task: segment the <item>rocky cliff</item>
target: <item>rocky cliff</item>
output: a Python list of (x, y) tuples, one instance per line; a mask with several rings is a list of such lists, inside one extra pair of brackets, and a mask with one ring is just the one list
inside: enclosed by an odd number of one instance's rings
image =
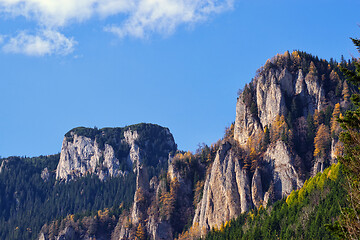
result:
[(275, 201), (287, 196), (291, 193), (292, 190), (300, 188), (303, 184), (293, 164), (295, 157), (284, 143), (280, 141), (270, 145), (262, 157), (261, 162), (255, 169), (253, 174), (246, 166), (243, 157), (236, 152), (237, 144), (233, 142), (231, 143), (225, 140), (221, 144), (211, 168), (210, 172), (206, 177), (202, 199), (197, 206), (193, 222), (193, 226), (197, 225), (201, 229), (209, 230), (214, 227), (219, 228), (221, 224), (234, 218), (254, 207), (267, 206), (269, 199)]
[(224, 142), (220, 147), (211, 168), (211, 172), (206, 177), (203, 193), (203, 197), (196, 210), (193, 224), (199, 224), (200, 228), (208, 230), (216, 226), (220, 226), (223, 222), (231, 219), (237, 216), (241, 213), (248, 211), (252, 206), (249, 175), (247, 170), (243, 168), (236, 153), (231, 149), (232, 145), (228, 142)]
[[(336, 162), (335, 146), (339, 129), (335, 119), (340, 114), (340, 105), (345, 109), (346, 104), (341, 97), (341, 91), (342, 81), (339, 76), (337, 67), (324, 60), (320, 60), (302, 52), (295, 51), (291, 54), (287, 52), (270, 60), (257, 72), (257, 76), (241, 91), (237, 100), (235, 120), (233, 134), (222, 141), (206, 177), (202, 199), (197, 205), (193, 222), (193, 228), (198, 227), (202, 234), (213, 227), (218, 228), (225, 222), (254, 207), (266, 206), (271, 202), (275, 201), (287, 196), (295, 189), (299, 189), (307, 177), (314, 175), (322, 170), (332, 162)], [(319, 132), (320, 128), (325, 129), (323, 134)], [(330, 130), (334, 134), (331, 141)]]
[(140, 124), (122, 128), (108, 128), (102, 129), (76, 128), (68, 132), (65, 136), (63, 141), (59, 163), (56, 172), (56, 179), (66, 181), (89, 174), (96, 174), (101, 179), (123, 175), (130, 170), (136, 171), (136, 166), (143, 161), (150, 166), (155, 167), (162, 167), (167, 161), (170, 152), (176, 152), (176, 145), (172, 136), (168, 129), (152, 124)]
[[(292, 54), (287, 53), (283, 55), (279, 55), (268, 61), (255, 78), (238, 98), (236, 108), (235, 133), (235, 138), (242, 145), (246, 144), (249, 137), (254, 135), (260, 129), (264, 129), (264, 127), (272, 124), (277, 116), (287, 116), (294, 104), (299, 104), (298, 115), (306, 117), (309, 114), (313, 115), (316, 110), (325, 110), (327, 104), (337, 101), (330, 95), (326, 100), (324, 88), (330, 86), (324, 86), (325, 80), (320, 80), (314, 62), (308, 62), (305, 71), (300, 63), (296, 63), (301, 59), (297, 51)], [(252, 107), (245, 98), (250, 98), (254, 105)]]

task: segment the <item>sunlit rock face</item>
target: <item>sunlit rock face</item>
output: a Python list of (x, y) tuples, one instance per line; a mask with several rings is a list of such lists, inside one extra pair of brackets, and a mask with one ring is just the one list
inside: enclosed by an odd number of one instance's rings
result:
[(68, 132), (64, 138), (60, 156), (60, 160), (56, 172), (56, 180), (67, 181), (90, 174), (95, 174), (102, 180), (111, 177), (123, 176), (129, 171), (136, 171), (137, 165), (143, 162), (147, 165), (154, 167), (167, 163), (168, 156), (170, 152), (175, 152), (177, 147), (173, 137), (169, 130), (160, 126), (151, 124), (140, 124), (122, 128), (108, 128), (99, 130), (95, 129), (81, 128), (76, 128)]

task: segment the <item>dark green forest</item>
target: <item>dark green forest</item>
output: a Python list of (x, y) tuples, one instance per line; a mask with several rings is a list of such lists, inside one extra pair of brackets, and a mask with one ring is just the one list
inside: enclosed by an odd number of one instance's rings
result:
[[(113, 209), (117, 216), (121, 213), (119, 207), (121, 204), (124, 209), (128, 208), (132, 203), (135, 190), (135, 176), (131, 171), (126, 177), (112, 178), (103, 182), (96, 176), (89, 176), (67, 183), (59, 183), (55, 181), (55, 170), (59, 160), (59, 154), (48, 156), (42, 156), (34, 158), (18, 157), (12, 157), (0, 160), (3, 166), (0, 175), (0, 239), (33, 239), (37, 238), (41, 228), (44, 224), (56, 219), (61, 219), (71, 214), (90, 215), (99, 210), (107, 208)], [(41, 178), (41, 173), (46, 166), (52, 176), (46, 181)]]

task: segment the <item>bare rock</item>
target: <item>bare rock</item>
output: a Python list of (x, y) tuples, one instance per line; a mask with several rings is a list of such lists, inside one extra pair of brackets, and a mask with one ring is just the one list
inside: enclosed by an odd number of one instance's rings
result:
[(208, 230), (226, 221), (236, 217), (241, 213), (248, 211), (251, 206), (249, 182), (247, 171), (240, 166), (239, 160), (231, 149), (230, 143), (226, 142), (223, 143), (218, 151), (210, 173), (207, 175), (204, 187), (202, 200), (199, 203), (195, 212), (193, 224), (199, 224), (199, 228)]
[(269, 147), (265, 153), (264, 160), (272, 169), (272, 180), (274, 184), (275, 198), (277, 200), (289, 195), (292, 190), (302, 188), (303, 182), (300, 178), (293, 164), (295, 157), (290, 151), (284, 142), (278, 141)]
[[(273, 70), (269, 70), (266, 74), (262, 75), (257, 79), (256, 94), (257, 98), (258, 114), (261, 125), (263, 127), (273, 122), (277, 115), (285, 115), (287, 111), (285, 103), (285, 92), (293, 92), (293, 88), (289, 86), (291, 86), (293, 82), (285, 82), (287, 81), (291, 81), (293, 77), (289, 77), (289, 73), (285, 70), (280, 73)], [(282, 86), (286, 88), (282, 90)], [(281, 77), (279, 80), (279, 74)]]
[(45, 180), (45, 182), (49, 180), (50, 176), (50, 172), (49, 172), (47, 167), (45, 168), (44, 168), (41, 174), (41, 178), (42, 178), (44, 182)]
[(74, 229), (70, 226), (66, 227), (65, 228), (65, 229), (61, 231), (57, 237), (56, 236), (56, 240), (65, 240), (74, 239), (76, 238)]
[(252, 185), (251, 189), (252, 195), (252, 200), (256, 208), (259, 208), (263, 203), (263, 197), (264, 199), (262, 188), (261, 176), (260, 173), (259, 168), (256, 168), (252, 180)]
[(320, 158), (315, 158), (315, 160), (312, 173), (311, 176), (315, 176), (317, 173), (325, 171), (324, 170), (324, 159), (319, 157)]
[(97, 174), (101, 180), (111, 177), (120, 176), (126, 174), (120, 168), (119, 160), (116, 158), (113, 147), (107, 144), (104, 144), (104, 149), (101, 149), (96, 141), (90, 138), (74, 134), (71, 142), (66, 137), (64, 138), (58, 166), (56, 172), (56, 180), (63, 180), (67, 181), (75, 178), (84, 176), (88, 174)]
[(243, 101), (241, 95), (238, 99), (236, 107), (236, 118), (234, 130), (234, 138), (241, 144), (246, 144), (247, 139), (251, 136), (255, 134), (260, 128), (260, 125), (257, 119), (253, 117), (253, 116), (250, 111), (245, 105)]

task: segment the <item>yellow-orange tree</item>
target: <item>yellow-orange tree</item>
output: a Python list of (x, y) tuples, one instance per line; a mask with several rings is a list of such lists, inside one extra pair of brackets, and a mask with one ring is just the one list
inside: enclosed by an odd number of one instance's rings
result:
[(323, 124), (321, 124), (318, 129), (314, 140), (314, 144), (315, 148), (314, 153), (314, 157), (324, 157), (327, 150), (329, 146), (330, 142), (330, 136), (328, 127)]

